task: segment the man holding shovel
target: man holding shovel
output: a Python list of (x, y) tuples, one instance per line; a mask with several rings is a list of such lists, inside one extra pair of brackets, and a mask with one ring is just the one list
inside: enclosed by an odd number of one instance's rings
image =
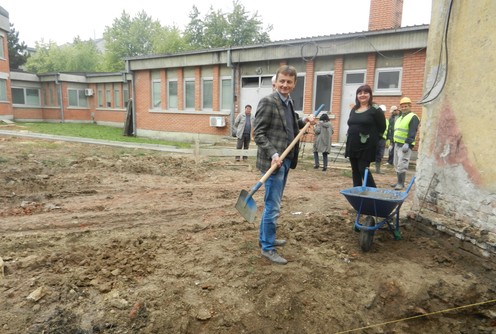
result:
[(254, 138), (258, 148), (256, 166), (264, 175), (274, 164), (278, 167), (267, 179), (265, 183), (264, 210), (261, 218), (259, 240), (262, 256), (277, 264), (286, 264), (287, 260), (277, 253), (276, 247), (285, 245), (286, 241), (281, 239), (276, 239), (276, 224), (280, 211), (282, 198), (289, 170), (296, 168), (298, 156), (298, 144), (294, 145), (290, 152), (284, 156), (285, 151), (299, 133), (299, 129), (303, 128), (307, 122), (316, 124), (314, 115), (300, 119), (294, 109), (290, 94), (296, 86), (297, 73), (295, 67), (284, 65), (277, 69), (273, 93), (261, 99), (257, 108), (254, 124)]

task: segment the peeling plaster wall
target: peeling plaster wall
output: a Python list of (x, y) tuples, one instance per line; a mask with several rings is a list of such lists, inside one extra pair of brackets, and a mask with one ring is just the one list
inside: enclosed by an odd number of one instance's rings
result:
[[(495, 257), (496, 253), (496, 61), (496, 20), (492, 17), (496, 10), (496, 0), (465, 1), (453, 0), (433, 0), (425, 74), (423, 114), (420, 131), (423, 139), (418, 152), (415, 200), (419, 214), (424, 220), (432, 215), (430, 222), (439, 229), (473, 245), (479, 255)], [(442, 215), (446, 219), (436, 219), (436, 215)], [(446, 21), (449, 12), (451, 16), (447, 25)]]

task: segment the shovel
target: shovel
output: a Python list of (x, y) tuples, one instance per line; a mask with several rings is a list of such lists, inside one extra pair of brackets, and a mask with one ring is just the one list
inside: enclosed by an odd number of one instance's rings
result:
[[(262, 185), (278, 167), (278, 164), (273, 164), (270, 168), (262, 177), (258, 182), (250, 191), (242, 190), (236, 203), (235, 207), (239, 212), (248, 222), (252, 223), (255, 219), (257, 211), (257, 207), (255, 202), (252, 196)], [(286, 157), (303, 135), (306, 131), (310, 124), (311, 123), (306, 123), (304, 127), (302, 128), (294, 139), (290, 144), (280, 156), (281, 161)], [(314, 116), (318, 115), (324, 106), (324, 104), (320, 104), (322, 105), (314, 112)]]

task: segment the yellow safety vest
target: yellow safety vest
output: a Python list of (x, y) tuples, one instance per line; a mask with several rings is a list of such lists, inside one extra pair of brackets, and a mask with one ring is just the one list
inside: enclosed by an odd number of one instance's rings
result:
[[(406, 115), (403, 115), (398, 118), (395, 122), (394, 129), (394, 142), (397, 143), (404, 144), (407, 138), (409, 130), (409, 126), (410, 122), (413, 117), (418, 117), (412, 112), (411, 112)], [(415, 141), (414, 140), (411, 144), (411, 145), (415, 145)]]
[(383, 139), (387, 139), (387, 135), (389, 126), (389, 121), (390, 120), (386, 119), (386, 129), (383, 134), (383, 136), (382, 134)]

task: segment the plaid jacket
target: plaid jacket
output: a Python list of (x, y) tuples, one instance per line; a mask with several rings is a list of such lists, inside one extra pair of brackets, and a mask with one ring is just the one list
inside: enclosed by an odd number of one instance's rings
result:
[[(262, 98), (258, 104), (255, 116), (254, 127), (254, 141), (258, 145), (256, 167), (264, 174), (271, 166), (272, 156), (277, 152), (280, 156), (290, 143), (288, 143), (287, 125), (285, 115), (285, 107), (277, 92), (271, 94)], [(293, 110), (294, 120), (294, 131), (295, 137), (298, 133), (300, 128), (304, 127), (304, 122), (300, 120), (298, 115)], [(292, 161), (291, 168), (295, 168), (297, 164), (299, 148), (297, 143), (293, 149), (294, 157)]]

